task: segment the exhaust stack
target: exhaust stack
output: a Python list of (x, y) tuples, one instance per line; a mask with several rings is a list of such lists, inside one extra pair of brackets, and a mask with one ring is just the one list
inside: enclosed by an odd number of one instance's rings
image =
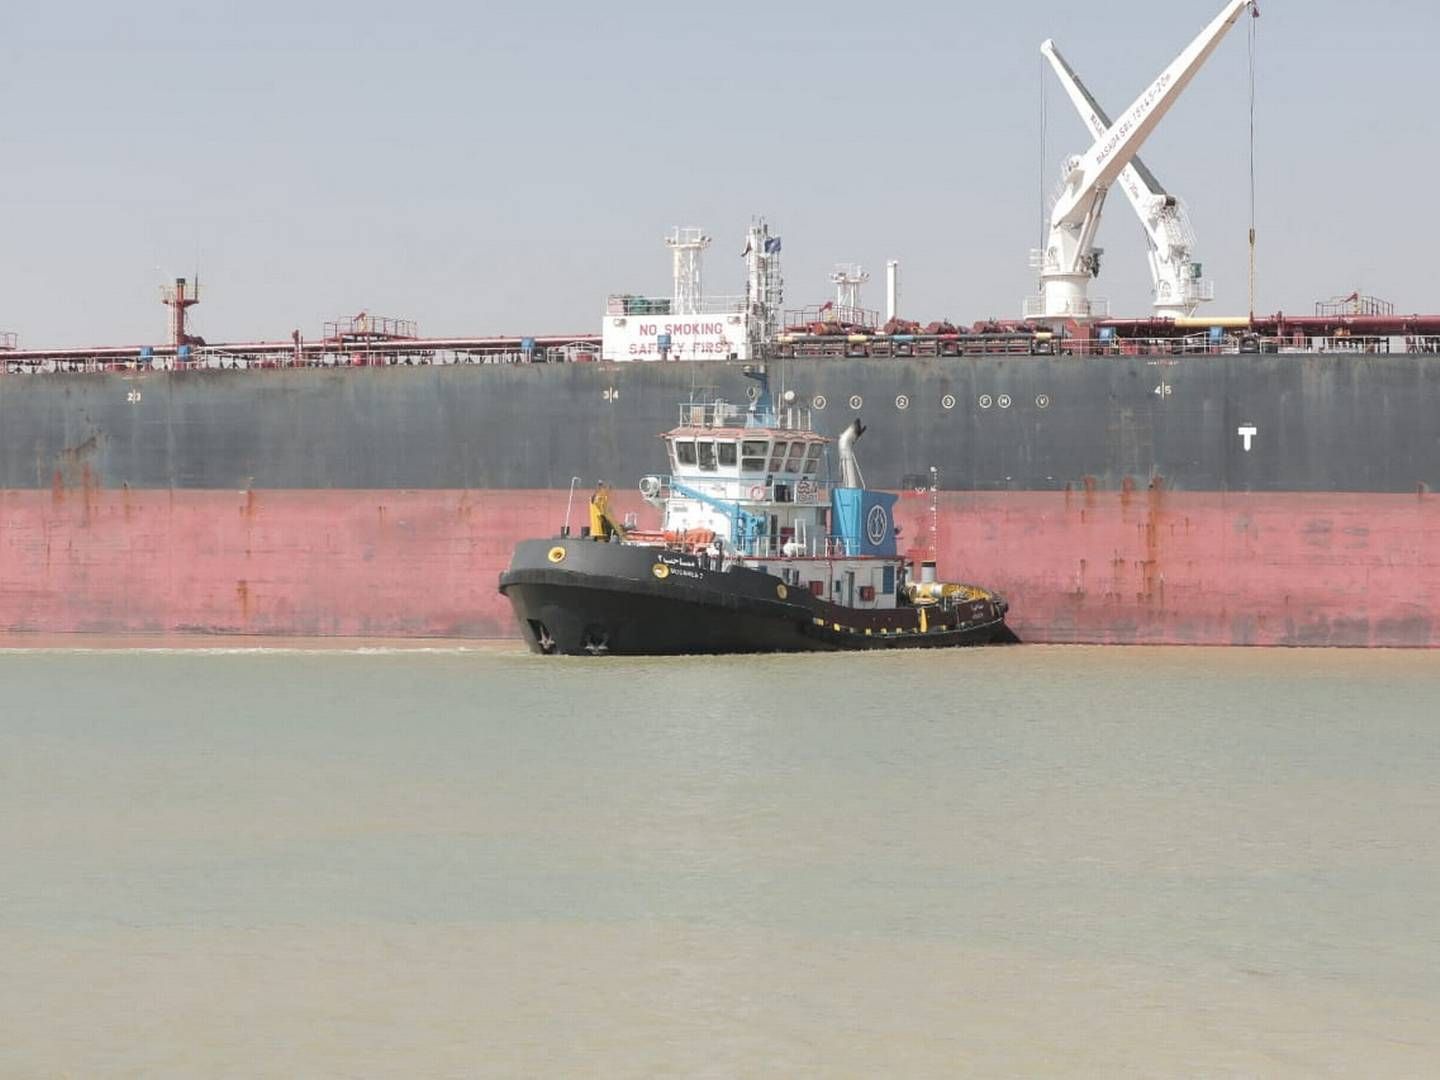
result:
[(858, 489), (864, 488), (864, 481), (854, 449), (854, 444), (867, 430), (858, 416), (839, 438), (838, 448), (842, 487)]

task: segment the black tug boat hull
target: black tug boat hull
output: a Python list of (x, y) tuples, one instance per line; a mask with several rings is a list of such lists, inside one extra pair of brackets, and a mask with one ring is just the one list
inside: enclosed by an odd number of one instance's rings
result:
[(676, 655), (938, 648), (1014, 642), (1003, 620), (1008, 605), (997, 597), (941, 607), (863, 610), (828, 603), (767, 573), (743, 567), (719, 571), (699, 557), (661, 549), (569, 538), (521, 542), (500, 582), (499, 589), (510, 601), (531, 651), (554, 655)]

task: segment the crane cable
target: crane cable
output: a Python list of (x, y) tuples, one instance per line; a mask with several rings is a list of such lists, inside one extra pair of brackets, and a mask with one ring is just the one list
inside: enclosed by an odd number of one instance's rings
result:
[(1248, 41), (1249, 85), (1249, 297), (1250, 328), (1254, 329), (1256, 302), (1256, 248), (1257, 242), (1256, 219), (1256, 83), (1257, 23), (1260, 15), (1258, 4), (1251, 3), (1252, 15), (1250, 22)]

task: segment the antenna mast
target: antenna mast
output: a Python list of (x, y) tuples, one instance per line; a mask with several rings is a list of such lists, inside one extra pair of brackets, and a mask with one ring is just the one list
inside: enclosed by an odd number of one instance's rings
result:
[(781, 237), (772, 236), (764, 217), (753, 221), (748, 231), (744, 255), (747, 273), (747, 333), (750, 344), (750, 357), (757, 360), (763, 357), (765, 348), (772, 344), (779, 331), (780, 315), (783, 303), (783, 277), (780, 258), (782, 247)]

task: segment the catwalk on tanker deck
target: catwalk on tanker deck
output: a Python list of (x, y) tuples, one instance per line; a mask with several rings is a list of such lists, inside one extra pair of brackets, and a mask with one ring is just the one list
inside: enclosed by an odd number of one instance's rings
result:
[(786, 393), (777, 409), (763, 371), (745, 371), (755, 382), (748, 407), (717, 400), (682, 404), (680, 425), (663, 436), (673, 474), (642, 479), (641, 496), (664, 513), (662, 529), (648, 532), (614, 519), (603, 483), (590, 501), (590, 526), (572, 538), (568, 522), (558, 538), (521, 541), (499, 583), (532, 650), (547, 655), (668, 655), (930, 648), (1014, 642), (1005, 622), (1006, 601), (981, 587), (935, 582), (933, 562), (911, 563), (898, 552), (893, 495), (865, 490), (853, 446), (865, 430), (858, 417), (838, 440), (840, 484), (830, 484), (829, 439), (812, 431), (809, 414)]

